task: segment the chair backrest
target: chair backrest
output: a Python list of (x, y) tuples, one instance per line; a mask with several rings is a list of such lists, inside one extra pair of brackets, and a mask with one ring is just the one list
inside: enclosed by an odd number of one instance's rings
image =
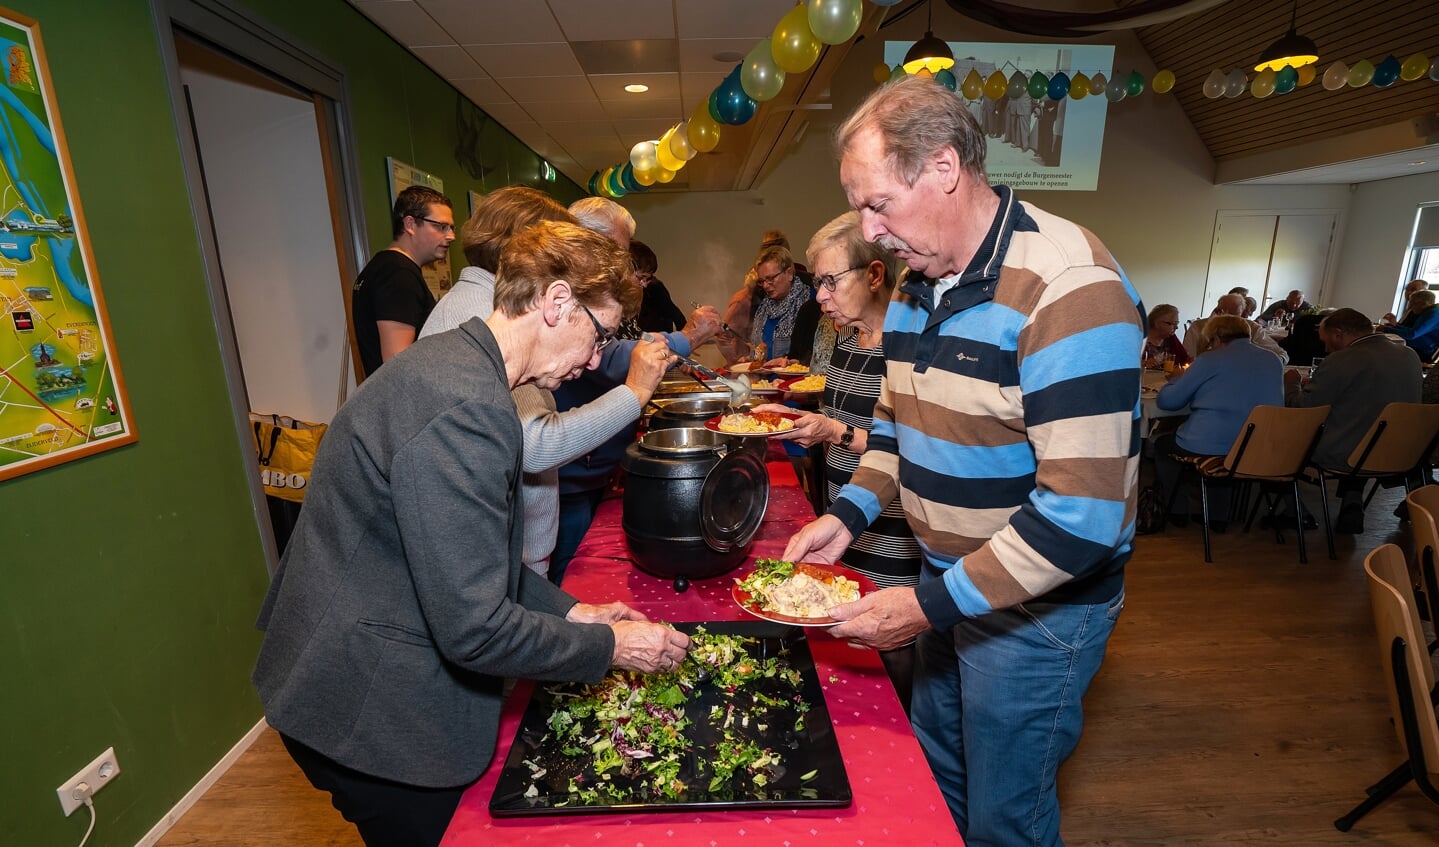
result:
[(1234, 475), (1271, 478), (1295, 476), (1301, 471), (1318, 439), (1319, 432), (1331, 407), (1293, 408), (1278, 406), (1256, 406), (1251, 411), (1224, 461), (1223, 468)]
[[(1410, 586), (1404, 555), (1396, 545), (1385, 544), (1371, 552), (1365, 561), (1384, 677), (1396, 728), (1402, 745), (1408, 750), (1409, 742), (1406, 736), (1400, 703), (1401, 697), (1411, 704), (1417, 717), (1418, 736), (1427, 771), (1434, 773), (1439, 772), (1439, 722), (1429, 695), (1434, 685), (1434, 674)], [(1404, 658), (1409, 674), (1408, 691), (1399, 691), (1395, 685), (1393, 644), (1397, 637), (1405, 642)]]
[(1439, 434), (1439, 405), (1431, 404), (1394, 402), (1386, 405), (1350, 455), (1349, 464), (1356, 472), (1372, 475), (1399, 475), (1410, 471), (1418, 466)]
[(1430, 484), (1410, 492), (1406, 498), (1414, 536), (1418, 576), (1423, 584), (1430, 612), (1431, 621), (1439, 619), (1439, 485)]

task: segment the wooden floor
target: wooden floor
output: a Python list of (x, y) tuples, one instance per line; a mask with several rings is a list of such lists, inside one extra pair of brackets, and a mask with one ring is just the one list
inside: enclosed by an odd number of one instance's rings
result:
[[(1388, 715), (1362, 564), (1365, 552), (1389, 540), (1410, 548), (1409, 535), (1390, 514), (1400, 495), (1382, 491), (1370, 508), (1366, 535), (1340, 538), (1339, 561), (1326, 559), (1322, 533), (1310, 532), (1310, 564), (1298, 565), (1291, 533), (1283, 547), (1261, 531), (1216, 536), (1214, 565), (1203, 563), (1200, 531), (1195, 527), (1142, 537), (1128, 573), (1127, 603), (1104, 665), (1085, 703), (1088, 722), (1080, 747), (1060, 774), (1064, 840), (1070, 845), (1439, 845), (1439, 808), (1409, 786), (1346, 833), (1335, 831), (1331, 822), (1361, 800), (1365, 788), (1399, 763), (1399, 749)], [(354, 832), (300, 774), (269, 730), (159, 843), (166, 846), (358, 845)]]

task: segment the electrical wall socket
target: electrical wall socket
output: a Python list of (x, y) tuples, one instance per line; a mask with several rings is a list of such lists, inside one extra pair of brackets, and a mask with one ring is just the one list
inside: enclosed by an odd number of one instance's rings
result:
[(121, 771), (113, 747), (108, 749), (83, 769), (56, 789), (64, 813), (67, 817), (83, 804), (83, 799), (75, 797), (75, 789), (82, 783), (87, 784), (92, 796), (107, 785)]

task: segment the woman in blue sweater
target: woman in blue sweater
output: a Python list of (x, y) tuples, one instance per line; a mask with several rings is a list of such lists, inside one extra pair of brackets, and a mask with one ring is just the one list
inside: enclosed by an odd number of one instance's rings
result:
[[(1190, 416), (1176, 431), (1158, 436), (1154, 444), (1156, 475), (1164, 497), (1169, 498), (1178, 484), (1184, 457), (1226, 456), (1253, 407), (1261, 405), (1284, 406), (1283, 363), (1275, 355), (1251, 343), (1247, 322), (1236, 316), (1220, 315), (1212, 317), (1203, 328), (1204, 342), (1207, 348), (1184, 372), (1160, 390), (1155, 401), (1162, 410), (1177, 411), (1189, 406)], [(1188, 508), (1186, 494), (1182, 490), (1173, 496), (1169, 521), (1181, 527), (1187, 522)], [(1227, 516), (1229, 491), (1221, 486), (1214, 490), (1215, 500), (1210, 514)], [(1226, 519), (1212, 519), (1210, 528), (1220, 532), (1227, 526)]]

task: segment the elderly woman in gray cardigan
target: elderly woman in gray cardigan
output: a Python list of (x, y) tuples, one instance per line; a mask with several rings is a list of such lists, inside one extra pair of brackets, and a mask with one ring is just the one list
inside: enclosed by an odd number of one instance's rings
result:
[[(304, 509), (260, 615), (265, 635), (253, 677), (267, 717), (311, 782), (326, 792), (368, 844), (438, 844), (465, 787), (478, 778), (493, 756), (505, 678), (595, 681), (613, 667), (649, 672), (673, 669), (684, 658), (689, 638), (621, 604), (582, 604), (521, 564), (521, 426), (510, 392), (524, 383), (551, 388), (595, 365), (621, 317), (638, 309), (639, 290), (629, 278), (629, 256), (609, 239), (572, 224), (546, 221), (512, 239), (500, 262), (491, 317), (466, 321), (458, 330), (421, 339), (367, 381), (335, 417), (318, 454)], [(659, 345), (649, 352), (657, 369), (672, 364), (671, 353)]]

